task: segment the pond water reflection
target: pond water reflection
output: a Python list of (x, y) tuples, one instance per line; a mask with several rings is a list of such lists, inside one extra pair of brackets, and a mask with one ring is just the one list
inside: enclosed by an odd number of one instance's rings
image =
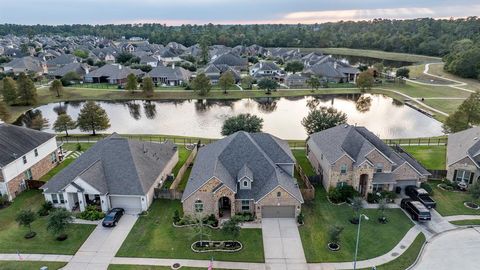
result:
[[(106, 132), (116, 132), (124, 134), (157, 134), (194, 136), (216, 138), (220, 137), (220, 132), (223, 121), (228, 117), (242, 113), (249, 113), (254, 114), (264, 119), (264, 131), (285, 139), (305, 139), (307, 135), (300, 122), (308, 113), (310, 106), (333, 106), (347, 114), (349, 123), (365, 126), (382, 138), (403, 138), (433, 136), (442, 135), (441, 123), (384, 95), (352, 94), (350, 95), (324, 95), (315, 97), (269, 98), (233, 100), (192, 100), (170, 101), (130, 101), (115, 102), (99, 101), (98, 103), (105, 109), (111, 120), (111, 127)], [(40, 113), (49, 120), (50, 126), (46, 131), (52, 132), (51, 127), (57, 117), (58, 113), (65, 112), (75, 120), (84, 102), (62, 102), (41, 106), (19, 118), (17, 124), (29, 125), (29, 119)], [(70, 133), (81, 133), (78, 129)]]

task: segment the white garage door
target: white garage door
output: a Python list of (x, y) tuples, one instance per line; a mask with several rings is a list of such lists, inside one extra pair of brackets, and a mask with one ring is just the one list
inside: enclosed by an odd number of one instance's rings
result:
[(141, 199), (141, 197), (121, 196), (110, 196), (110, 202), (111, 208), (123, 208), (128, 213), (136, 214), (142, 212)]
[(262, 209), (262, 218), (295, 218), (295, 206), (263, 206)]

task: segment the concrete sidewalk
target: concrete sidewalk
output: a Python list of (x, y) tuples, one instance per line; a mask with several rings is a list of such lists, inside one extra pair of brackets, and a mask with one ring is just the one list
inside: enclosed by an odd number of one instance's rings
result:
[[(166, 266), (170, 267), (175, 263), (179, 263), (183, 267), (195, 267), (208, 269), (206, 268), (210, 265), (210, 260), (198, 260), (176, 259), (165, 259), (143, 258), (134, 258), (120, 257), (116, 257), (112, 259), (111, 264), (141, 265), (154, 266)], [(221, 261), (213, 261), (213, 269), (228, 269), (251, 270), (265, 270), (265, 264), (261, 263), (234, 262)]]
[(0, 254), (0, 261), (34, 261), (55, 262), (69, 262), (73, 257), (72, 255), (68, 255), (46, 254), (25, 254), (19, 253), (21, 254)]
[(107, 270), (108, 266), (121, 246), (130, 231), (133, 227), (139, 216), (125, 214), (114, 228), (104, 228), (101, 224), (97, 225), (96, 229), (92, 232), (88, 238), (69, 262), (63, 269), (68, 270)]

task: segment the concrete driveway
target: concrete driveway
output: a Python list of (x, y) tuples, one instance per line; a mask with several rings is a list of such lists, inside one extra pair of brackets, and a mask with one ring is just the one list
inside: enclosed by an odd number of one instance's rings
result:
[(266, 268), (268, 270), (306, 270), (308, 269), (300, 236), (295, 219), (279, 218), (281, 219), (265, 218), (262, 221), (262, 229)]
[(108, 266), (126, 238), (138, 218), (136, 215), (125, 214), (114, 228), (104, 228), (100, 223), (95, 229), (66, 266), (62, 269), (71, 270), (107, 270)]
[(426, 246), (420, 258), (419, 263), (412, 269), (417, 270), (429, 270), (433, 269), (438, 270), (449, 270), (454, 269), (471, 270), (480, 269), (480, 256), (478, 256), (478, 252), (480, 249), (480, 228), (468, 228), (449, 231), (432, 238)]

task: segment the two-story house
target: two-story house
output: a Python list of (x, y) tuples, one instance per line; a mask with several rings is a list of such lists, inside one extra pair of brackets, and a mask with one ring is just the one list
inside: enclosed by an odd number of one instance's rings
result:
[(475, 180), (480, 181), (480, 127), (475, 127), (456, 133), (448, 135), (447, 153), (447, 179), (454, 182), (466, 185), (472, 184)]
[(37, 180), (58, 164), (58, 147), (55, 135), (9, 124), (0, 124), (0, 195), (7, 195), (10, 201), (26, 188), (25, 180)]
[(240, 131), (218, 141), (202, 147), (199, 151), (182, 198), (183, 210), (186, 215), (208, 215), (213, 214), (217, 217), (229, 217), (242, 212), (252, 213), (257, 219), (264, 218), (295, 218), (300, 212), (303, 199), (294, 175), (295, 160), (287, 142), (266, 133), (248, 133)]
[(362, 196), (366, 197), (368, 193), (384, 191), (402, 191), (406, 186), (413, 185), (418, 186), (422, 182), (426, 180), (430, 173), (417, 162), (413, 157), (402, 151), (397, 152), (364, 127), (360, 127), (344, 124), (311, 135), (307, 140), (307, 155), (310, 162), (320, 176), (323, 185), (327, 190), (331, 187), (335, 187), (346, 184), (353, 186)]

